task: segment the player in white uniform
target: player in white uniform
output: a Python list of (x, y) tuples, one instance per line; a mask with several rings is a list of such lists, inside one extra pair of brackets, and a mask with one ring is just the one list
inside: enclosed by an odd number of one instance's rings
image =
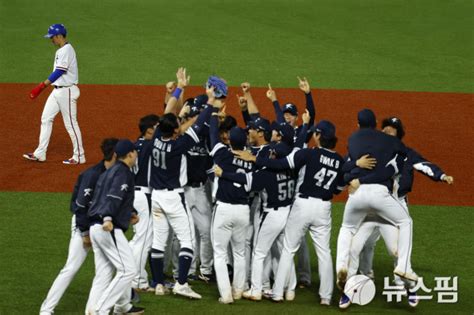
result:
[(53, 44), (60, 48), (56, 51), (52, 74), (43, 82), (42, 82), (30, 92), (30, 98), (35, 99), (48, 85), (53, 85), (54, 87), (46, 102), (41, 119), (41, 128), (39, 140), (39, 145), (33, 153), (27, 153), (22, 156), (29, 160), (43, 162), (46, 160), (47, 149), (52, 131), (53, 123), (55, 117), (60, 111), (62, 115), (65, 127), (69, 134), (73, 145), (73, 154), (71, 158), (63, 161), (64, 164), (82, 164), (86, 162), (81, 133), (77, 120), (77, 101), (80, 95), (80, 91), (78, 87), (78, 70), (76, 54), (71, 44), (67, 41), (66, 37), (67, 31), (63, 24), (53, 24), (48, 28), (48, 33), (45, 37), (50, 38)]

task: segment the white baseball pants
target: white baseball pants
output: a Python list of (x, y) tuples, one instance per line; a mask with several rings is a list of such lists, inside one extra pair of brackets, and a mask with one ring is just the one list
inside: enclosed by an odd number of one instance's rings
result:
[(305, 235), (302, 240), (300, 247), (296, 254), (297, 258), (297, 262), (296, 267), (297, 277), (299, 282), (303, 282), (311, 284), (311, 264), (308, 243)]
[[(331, 202), (315, 198), (306, 198), (297, 197), (294, 202), (284, 232), (284, 244), (273, 289), (273, 294), (277, 297), (282, 297), (286, 282), (291, 272), (294, 272), (293, 261), (293, 257), (298, 250), (303, 239), (308, 229), (318, 258), (318, 269), (320, 281), (320, 285), (319, 294), (321, 298), (327, 299), (331, 299), (333, 290), (334, 280), (332, 261), (330, 246), (331, 222)], [(296, 282), (294, 286), (288, 286), (288, 290), (295, 290)]]
[(200, 264), (200, 272), (207, 275), (212, 274), (213, 258), (212, 244), (210, 235), (212, 216), (212, 206), (210, 200), (210, 195), (207, 184), (200, 187), (185, 187), (185, 196), (186, 202), (190, 207), (196, 231), (196, 248), (199, 249), (198, 254)]
[(232, 299), (232, 290), (228, 274), (227, 264), (228, 245), (231, 244), (233, 257), (233, 282), (232, 287), (236, 290), (244, 290), (246, 279), (245, 249), (247, 230), (249, 223), (250, 210), (248, 205), (234, 205), (217, 201), (216, 207), (212, 224), (212, 233), (214, 256), (214, 264), (216, 275), (217, 283), (220, 294), (223, 299)]
[(188, 213), (184, 199), (181, 194), (183, 194), (183, 190), (179, 189), (171, 190), (153, 190), (152, 195), (153, 230), (153, 239), (152, 248), (165, 252), (167, 246), (170, 230), (170, 226), (178, 239), (180, 244), (181, 248), (195, 249), (195, 236), (194, 224), (191, 213)]
[(149, 287), (148, 279), (148, 275), (145, 268), (148, 260), (148, 256), (151, 249), (153, 238), (153, 218), (151, 214), (149, 199), (151, 196), (144, 191), (136, 190), (133, 207), (137, 210), (139, 219), (138, 223), (133, 226), (134, 235), (129, 244), (132, 250), (136, 265), (138, 269), (138, 273), (132, 282), (132, 288), (145, 289)]
[(86, 258), (90, 248), (84, 248), (82, 238), (79, 229), (76, 229), (75, 222), (75, 216), (73, 216), (71, 226), (71, 237), (68, 252), (68, 257), (66, 263), (56, 278), (51, 287), (46, 298), (41, 305), (40, 314), (52, 314), (57, 305), (68, 287), (84, 262)]
[[(264, 271), (264, 261), (271, 270), (272, 265), (271, 255), (269, 254), (273, 245), (277, 239), (284, 231), (290, 210), (290, 206), (285, 207), (281, 207), (277, 210), (265, 208), (261, 217), (260, 225), (255, 234), (255, 242), (252, 259), (251, 279), (252, 291), (259, 294), (262, 290)], [(296, 276), (293, 272), (292, 274), (293, 281), (296, 286)]]
[(376, 184), (363, 184), (352, 194), (350, 194), (344, 210), (343, 220), (338, 239), (337, 248), (337, 260), (336, 267), (337, 271), (344, 269), (348, 270), (350, 248), (353, 237), (366, 216), (370, 208), (379, 216), (398, 227), (399, 231), (398, 246), (397, 250), (399, 258), (396, 269), (406, 273), (413, 273), (411, 265), (412, 235), (413, 227), (413, 223), (406, 207), (397, 199), (390, 194), (386, 186)]
[(112, 308), (117, 312), (126, 312), (133, 306), (130, 304), (131, 294), (131, 284), (133, 279), (136, 275), (137, 269), (131, 248), (122, 230), (120, 229), (115, 229), (111, 232), (104, 231), (101, 224), (95, 224), (90, 227), (90, 234), (94, 253), (95, 269), (95, 274), (86, 308), (86, 312), (101, 315), (109, 314)]
[[(390, 224), (373, 221), (367, 221), (362, 223), (358, 230), (352, 239), (350, 251), (350, 256), (348, 272), (348, 278), (356, 274), (359, 268), (363, 274), (366, 274), (372, 270), (372, 261), (375, 244), (381, 234), (390, 255), (396, 261), (397, 257), (398, 239), (398, 228), (395, 226)], [(362, 257), (362, 250), (367, 248), (367, 260)]]
[(65, 88), (54, 88), (47, 100), (41, 118), (41, 127), (38, 146), (34, 152), (34, 155), (41, 160), (45, 160), (53, 126), (53, 122), (56, 115), (61, 111), (65, 127), (70, 136), (73, 147), (73, 153), (72, 158), (80, 162), (85, 162), (85, 156), (84, 152), (81, 132), (77, 120), (77, 101), (80, 95), (80, 91), (77, 85)]

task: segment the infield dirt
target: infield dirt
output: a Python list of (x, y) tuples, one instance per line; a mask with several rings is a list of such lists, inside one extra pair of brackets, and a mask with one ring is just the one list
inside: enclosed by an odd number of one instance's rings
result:
[[(78, 107), (78, 120), (82, 132), (87, 161), (86, 165), (74, 166), (63, 165), (61, 161), (71, 156), (72, 147), (60, 115), (56, 117), (46, 163), (25, 161), (21, 154), (34, 151), (38, 141), (41, 113), (50, 90), (45, 92), (32, 102), (27, 96), (33, 84), (10, 84), (0, 84), (1, 124), (2, 136), (0, 140), (0, 191), (13, 191), (70, 192), (78, 174), (101, 159), (99, 147), (100, 141), (106, 137), (114, 137), (135, 139), (138, 135), (137, 121), (141, 116), (151, 113), (163, 114), (164, 86), (124, 85), (80, 85), (81, 94)], [(473, 206), (474, 199), (470, 182), (474, 174), (471, 161), (474, 132), (470, 129), (474, 112), (473, 94), (459, 93), (447, 93), (312, 89), (316, 107), (316, 120), (328, 119), (336, 123), (338, 140), (337, 151), (345, 155), (348, 136), (357, 128), (356, 113), (365, 106), (374, 110), (380, 122), (383, 118), (396, 115), (404, 122), (407, 135), (404, 142), (438, 165), (455, 178), (455, 184), (451, 186), (434, 183), (423, 176), (417, 175), (414, 192), (410, 196), (410, 202), (416, 204)], [(292, 100), (302, 113), (305, 104), (302, 92), (296, 89), (275, 89), (281, 104)], [(252, 94), (263, 116), (274, 119), (272, 103), (265, 97), (265, 88), (252, 88)], [(227, 103), (227, 112), (242, 122), (235, 96), (239, 89), (231, 88)], [(203, 87), (191, 87), (186, 90), (186, 97), (204, 93)], [(345, 194), (336, 199), (345, 199)]]

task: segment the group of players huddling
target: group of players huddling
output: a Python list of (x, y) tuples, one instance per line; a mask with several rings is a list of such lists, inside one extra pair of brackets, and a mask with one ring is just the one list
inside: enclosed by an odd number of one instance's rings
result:
[[(136, 142), (111, 138), (103, 140), (101, 147), (105, 159), (79, 175), (71, 201), (72, 231), (68, 260), (53, 284), (41, 308), (40, 314), (51, 314), (92, 247), (95, 258), (95, 275), (86, 308), (86, 314), (107, 314), (113, 309), (116, 314), (141, 314), (145, 309), (132, 305), (140, 292), (152, 292), (160, 296), (171, 292), (195, 299), (202, 298), (188, 284), (188, 280), (217, 282), (220, 303), (229, 304), (241, 298), (258, 301), (265, 297), (277, 302), (293, 300), (298, 283), (294, 259), (300, 248), (306, 248), (306, 235), (309, 231), (318, 259), (320, 305), (330, 306), (335, 282), (342, 291), (338, 307), (347, 308), (352, 302), (344, 292), (344, 286), (347, 279), (359, 272), (373, 278), (372, 261), (375, 244), (381, 234), (394, 261), (394, 282), (407, 292), (409, 305), (414, 307), (419, 303), (415, 292), (411, 292), (418, 278), (410, 264), (413, 224), (407, 208), (407, 195), (412, 189), (414, 169), (436, 180), (453, 184), (453, 178), (400, 142), (405, 134), (400, 119), (393, 117), (383, 120), (382, 131), (376, 130), (376, 117), (370, 109), (363, 109), (358, 114), (359, 129), (348, 138), (348, 151), (345, 159), (334, 150), (337, 141), (336, 128), (330, 121), (320, 120), (314, 125), (316, 113), (309, 83), (305, 78), (297, 80), (306, 100), (306, 111), (301, 116), (302, 124), (297, 126), (298, 114), (297, 107), (291, 103), (280, 106), (275, 92), (270, 85), (266, 94), (274, 107), (276, 118), (272, 123), (260, 115), (248, 83), (241, 84), (243, 95), (237, 98), (247, 128), (238, 127), (235, 118), (226, 114), (227, 83), (221, 78), (212, 75), (207, 81), (205, 94), (184, 100), (184, 90), (190, 81), (184, 68), (177, 70), (177, 82), (168, 82), (164, 115), (146, 115), (139, 121), (140, 137)], [(347, 186), (349, 193), (338, 238), (336, 269), (334, 273), (330, 248), (331, 220), (331, 199)], [(124, 234), (132, 223), (134, 232), (132, 240), (128, 241)], [(175, 283), (166, 281), (165, 272), (172, 268)], [(145, 271), (148, 262), (152, 277)], [(311, 139), (315, 146), (307, 148)]]

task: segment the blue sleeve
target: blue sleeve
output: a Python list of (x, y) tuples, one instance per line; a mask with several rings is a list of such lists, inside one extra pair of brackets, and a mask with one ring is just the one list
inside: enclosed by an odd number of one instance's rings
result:
[(260, 113), (252, 113), (254, 114), (250, 114), (250, 118), (253, 122), (254, 121), (258, 118), (260, 118)]
[(309, 125), (311, 126), (314, 125), (315, 117), (316, 113), (315, 111), (315, 107), (312, 96), (311, 92), (310, 91), (307, 95), (305, 92), (306, 104), (306, 109), (308, 110), (310, 117)]
[(271, 159), (258, 156), (256, 160), (256, 166), (261, 167), (267, 167), (275, 170), (279, 170), (296, 169), (300, 167), (304, 164), (305, 156), (305, 150), (300, 150), (290, 153), (286, 158), (278, 159)]
[(276, 121), (279, 123), (281, 123), (285, 122), (282, 110), (281, 109), (279, 102), (277, 100), (273, 102), (272, 101), (276, 117)]
[(343, 173), (347, 173), (351, 171), (357, 166), (356, 163), (356, 161), (351, 160), (350, 156), (348, 154), (345, 158), (345, 161), (341, 169), (341, 170)]
[(251, 120), (248, 110), (243, 110), (242, 113), (242, 115), (245, 125), (248, 125), (249, 121)]
[(412, 164), (414, 169), (435, 181), (439, 181), (444, 173), (440, 167), (433, 163), (427, 160), (414, 150), (410, 148), (407, 148), (408, 152), (408, 161)]
[(200, 113), (195, 123), (186, 130), (185, 134), (179, 137), (177, 141), (177, 145), (175, 148), (177, 153), (182, 154), (188, 151), (191, 147), (200, 142), (199, 135), (206, 131), (208, 127), (204, 124), (209, 121), (212, 110), (213, 110), (211, 106), (208, 106)]
[[(206, 129), (205, 123), (209, 122), (210, 117), (214, 109), (212, 106), (207, 106), (199, 115), (196, 121), (191, 127), (198, 135), (201, 134), (202, 131)], [(199, 142), (199, 141), (200, 140), (196, 141)]]
[(301, 148), (303, 148), (304, 145), (307, 141), (306, 142), (308, 130), (309, 127), (308, 124), (303, 124), (297, 137), (294, 147)]
[(385, 181), (391, 179), (394, 175), (399, 174), (403, 167), (404, 162), (406, 158), (405, 156), (397, 154), (385, 167), (380, 170), (370, 172), (359, 179), (360, 183), (363, 184), (380, 183)]
[(94, 191), (97, 180), (97, 176), (92, 176), (96, 174), (85, 173), (82, 179), (78, 190), (78, 194), (75, 202), (76, 204), (75, 217), (76, 215), (76, 225), (84, 236), (89, 229), (90, 225), (89, 219), (87, 213), (92, 201)]
[(210, 140), (210, 149), (212, 150), (220, 141), (219, 137), (218, 122), (218, 118), (216, 115), (212, 115), (210, 119), (210, 128), (209, 132)]
[(52, 83), (54, 82), (66, 72), (65, 70), (63, 70), (57, 69), (53, 71), (48, 78), (48, 80)]

